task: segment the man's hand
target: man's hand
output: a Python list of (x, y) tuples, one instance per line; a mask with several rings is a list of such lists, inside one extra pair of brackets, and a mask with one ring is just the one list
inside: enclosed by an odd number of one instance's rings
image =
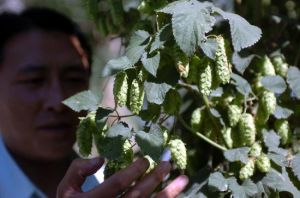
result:
[[(87, 192), (82, 192), (81, 187), (86, 177), (96, 172), (103, 164), (104, 160), (100, 158), (95, 158), (90, 160), (78, 159), (74, 160), (68, 170), (58, 187), (57, 192), (57, 198), (76, 197), (92, 197), (111, 198), (120, 195), (126, 198), (149, 197), (158, 185), (162, 182), (164, 178), (171, 170), (171, 165), (167, 162), (162, 162), (152, 171), (149, 174), (142, 177), (145, 173), (149, 165), (148, 159), (139, 159), (126, 168), (116, 173), (107, 179), (101, 184), (95, 188)], [(188, 178), (185, 175), (181, 175), (174, 180), (165, 188), (154, 196), (157, 198), (171, 198), (175, 197), (184, 189), (188, 182)]]

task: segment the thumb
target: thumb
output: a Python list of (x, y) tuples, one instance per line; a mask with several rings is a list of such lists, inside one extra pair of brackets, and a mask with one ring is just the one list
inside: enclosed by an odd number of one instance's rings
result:
[(74, 194), (82, 192), (81, 187), (84, 182), (86, 177), (93, 174), (94, 173), (103, 165), (105, 159), (98, 157), (95, 158), (91, 159), (77, 159), (73, 160), (64, 177), (60, 183), (58, 187), (57, 193), (57, 197), (65, 197), (65, 195), (69, 194)]

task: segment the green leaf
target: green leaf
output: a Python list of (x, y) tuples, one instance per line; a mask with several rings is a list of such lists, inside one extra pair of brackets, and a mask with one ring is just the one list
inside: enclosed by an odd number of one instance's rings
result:
[(77, 112), (79, 112), (83, 110), (95, 111), (97, 109), (101, 99), (101, 97), (95, 94), (91, 91), (89, 90), (85, 90), (87, 91), (83, 91), (72, 96), (63, 101), (63, 105), (64, 104), (69, 107), (73, 110)]
[(232, 196), (235, 198), (247, 198), (250, 196), (254, 196), (258, 191), (257, 186), (249, 179), (245, 180), (242, 185), (239, 185), (235, 177), (231, 177), (227, 179), (229, 187), (229, 188), (232, 192)]
[(298, 154), (295, 156), (294, 157), (291, 162), (291, 166), (294, 173), (294, 176), (295, 174), (300, 182), (300, 154)]
[(101, 147), (99, 151), (101, 156), (106, 158), (109, 160), (115, 160), (120, 159), (123, 153), (123, 145), (125, 140), (121, 139), (123, 138), (119, 136), (118, 137), (110, 138), (107, 137), (102, 139), (99, 145), (101, 145)]
[(286, 171), (285, 167), (282, 168), (282, 173), (279, 172), (274, 169), (273, 169), (262, 179), (262, 183), (270, 188), (280, 192), (290, 192), (294, 197), (298, 197), (300, 193), (300, 192), (294, 185), (290, 180), (287, 172)]
[(149, 155), (154, 161), (158, 162), (163, 151), (164, 139), (163, 134), (161, 129), (158, 125), (152, 124), (150, 130), (148, 133), (143, 131), (138, 131), (136, 135), (136, 141), (139, 146), (141, 149), (144, 155)]
[(225, 178), (224, 177), (220, 172), (214, 172), (216, 173), (212, 173), (209, 177), (208, 181), (208, 185), (215, 188), (219, 191), (227, 191), (228, 187), (227, 179)]
[(243, 74), (244, 72), (250, 64), (255, 56), (256, 55), (250, 55), (246, 57), (242, 57), (236, 52), (233, 53), (232, 61), (236, 69), (239, 73)]
[(262, 84), (264, 88), (275, 93), (280, 94), (282, 93), (286, 90), (287, 86), (284, 79), (282, 77), (278, 76), (264, 76), (261, 81)]
[(212, 4), (202, 3), (195, 0), (191, 0), (189, 1), (179, 1), (172, 3), (168, 5), (164, 8), (158, 11), (165, 13), (172, 14), (172, 20), (173, 34), (177, 43), (180, 47), (187, 55), (191, 55), (195, 52), (196, 48), (205, 38), (205, 34), (212, 30), (212, 26), (213, 26), (215, 22), (215, 17), (211, 16), (210, 11), (207, 6)]
[(147, 53), (144, 53), (141, 60), (145, 69), (151, 74), (155, 77), (156, 77), (157, 71), (159, 66), (160, 60), (160, 53), (158, 52), (155, 56), (151, 57), (147, 57)]
[(148, 32), (141, 30), (137, 30), (139, 31), (134, 32), (130, 40), (130, 42), (128, 46), (125, 51), (125, 54), (131, 62), (132, 65), (136, 63), (141, 57), (145, 52), (145, 48), (146, 48), (148, 44), (146, 43), (145, 45), (145, 42), (150, 36)]
[(173, 36), (168, 34), (171, 34), (171, 30), (169, 29), (171, 29), (170, 24), (168, 24), (164, 26), (159, 30), (160, 31), (156, 33), (153, 43), (152, 42), (151, 47), (149, 53), (151, 53), (158, 49), (164, 48), (163, 47), (166, 41), (169, 37), (169, 36)]
[(268, 148), (269, 152), (275, 152), (273, 153), (279, 154), (285, 156), (288, 154), (287, 150), (285, 150), (281, 148), (279, 148), (280, 140), (280, 136), (275, 133), (275, 131), (271, 130), (272, 131), (268, 131), (264, 129), (262, 132), (263, 134), (263, 140), (265, 144)]
[(269, 159), (270, 159), (276, 164), (282, 167), (285, 167), (286, 165), (286, 157), (284, 155), (270, 152), (269, 154), (268, 152), (268, 155)]
[(255, 44), (261, 37), (262, 32), (261, 29), (248, 23), (244, 18), (236, 14), (225, 12), (218, 8), (215, 8), (215, 11), (221, 15), (224, 19), (229, 21), (230, 27), (231, 36), (233, 45), (235, 51), (240, 51), (240, 50), (251, 46)]
[(152, 103), (159, 104), (159, 105), (163, 103), (167, 92), (172, 88), (169, 84), (164, 83), (160, 84), (149, 82), (146, 81), (144, 84), (145, 92), (147, 99), (150, 103)]
[(128, 68), (134, 65), (130, 61), (127, 56), (123, 56), (115, 59), (110, 60), (106, 65), (105, 65), (103, 70), (102, 73), (103, 76), (109, 76), (114, 74), (121, 70), (127, 69)]
[(286, 119), (291, 116), (294, 112), (291, 110), (286, 108), (280, 107), (282, 106), (277, 105), (275, 111), (274, 110), (273, 115), (276, 117), (274, 118), (281, 119)]
[(247, 80), (236, 74), (232, 73), (231, 77), (235, 82), (236, 87), (238, 91), (242, 94), (246, 96), (248, 96), (252, 91), (251, 87)]
[(110, 128), (109, 128), (106, 134), (107, 137), (111, 138), (118, 137), (122, 137), (122, 139), (129, 139), (131, 136), (131, 132), (129, 128), (125, 127), (122, 123), (117, 123), (119, 124), (115, 124)]
[(244, 163), (247, 163), (248, 159), (248, 153), (250, 149), (247, 147), (240, 147), (242, 148), (238, 148), (225, 151), (224, 154), (225, 158), (230, 162), (240, 161)]
[(296, 67), (290, 67), (288, 70), (287, 77), (287, 81), (291, 90), (293, 91), (298, 99), (300, 99), (300, 70)]
[(106, 117), (115, 110), (108, 108), (98, 107), (98, 109), (96, 111), (96, 121), (99, 121)]
[(209, 38), (204, 41), (200, 42), (200, 47), (206, 56), (207, 56), (211, 59), (213, 60), (215, 59), (215, 55), (218, 45), (217, 47), (217, 43), (216, 39)]

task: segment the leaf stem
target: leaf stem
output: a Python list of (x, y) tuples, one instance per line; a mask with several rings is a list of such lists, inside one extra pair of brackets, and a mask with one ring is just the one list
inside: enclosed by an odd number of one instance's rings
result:
[(193, 130), (183, 119), (181, 116), (178, 116), (178, 119), (179, 121), (183, 126), (185, 128), (189, 131), (191, 132), (206, 142), (219, 149), (223, 151), (224, 151), (228, 150), (224, 147), (211, 140), (202, 134)]
[(120, 118), (131, 117), (135, 116), (135, 114), (123, 115), (118, 115), (120, 114), (116, 115), (110, 115), (107, 117), (115, 117)]

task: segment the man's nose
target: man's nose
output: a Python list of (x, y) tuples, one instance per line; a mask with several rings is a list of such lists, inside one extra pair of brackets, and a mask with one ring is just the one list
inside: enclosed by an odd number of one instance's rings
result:
[(62, 112), (65, 108), (65, 107), (62, 102), (65, 98), (65, 96), (62, 84), (58, 81), (60, 80), (55, 80), (51, 82), (46, 90), (46, 92), (44, 98), (44, 108), (49, 111)]

